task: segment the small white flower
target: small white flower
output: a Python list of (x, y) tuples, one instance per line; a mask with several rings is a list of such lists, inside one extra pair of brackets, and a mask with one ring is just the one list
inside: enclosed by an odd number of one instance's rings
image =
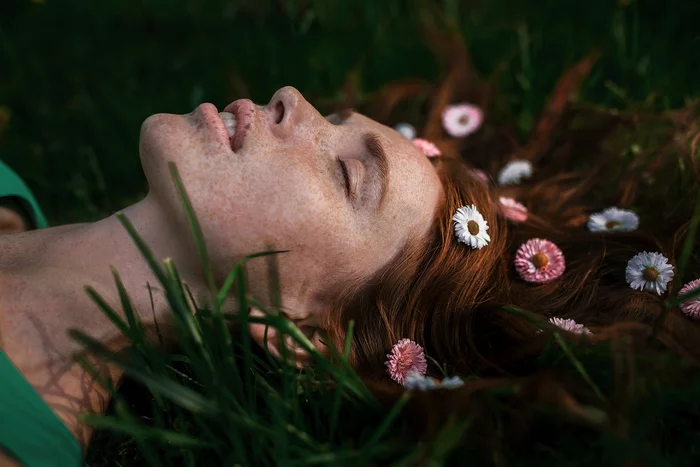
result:
[(565, 319), (554, 317), (549, 320), (553, 325), (558, 327), (563, 330), (577, 334), (585, 334), (583, 335), (591, 334), (590, 330), (581, 324), (576, 323), (573, 319)]
[(406, 378), (403, 385), (406, 389), (423, 391), (441, 388), (448, 389), (453, 389), (461, 386), (465, 383), (457, 376), (444, 378), (441, 382), (428, 376), (422, 376), (417, 373), (411, 373)]
[(413, 140), (416, 136), (417, 132), (414, 126), (408, 123), (399, 123), (393, 128), (398, 132), (408, 139)]
[(588, 218), (588, 228), (591, 232), (612, 231), (632, 231), (637, 229), (639, 224), (639, 218), (633, 211), (621, 209), (614, 207), (610, 207), (601, 212), (593, 214)]
[(468, 104), (461, 104), (449, 106), (442, 112), (442, 120), (443, 126), (449, 135), (457, 138), (464, 137), (476, 131), (480, 127), (483, 120), (483, 113), (478, 107)]
[(643, 290), (656, 292), (659, 295), (666, 291), (668, 283), (673, 279), (674, 275), (673, 266), (668, 263), (668, 259), (660, 253), (641, 252), (628, 261), (626, 269), (626, 279), (632, 289), (639, 290)]
[(453, 218), (455, 229), (455, 233), (459, 241), (466, 244), (474, 249), (480, 249), (489, 243), (491, 239), (487, 231), (489, 228), (485, 219), (473, 204), (470, 206), (463, 206), (459, 208)]
[(500, 185), (506, 185), (519, 184), (524, 179), (532, 177), (533, 169), (532, 164), (526, 160), (515, 160), (508, 163), (500, 172), (498, 176), (498, 181)]

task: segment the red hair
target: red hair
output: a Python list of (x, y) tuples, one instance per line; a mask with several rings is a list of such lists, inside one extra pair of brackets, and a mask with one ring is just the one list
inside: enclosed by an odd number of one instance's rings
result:
[[(428, 355), (447, 367), (452, 374), (498, 377), (529, 374), (533, 360), (541, 351), (548, 339), (537, 324), (552, 317), (571, 318), (591, 329), (595, 339), (605, 339), (618, 333), (614, 323), (632, 323), (631, 328), (649, 333), (655, 321), (665, 315), (658, 339), (677, 352), (697, 361), (700, 357), (694, 343), (700, 341), (700, 327), (675, 308), (665, 313), (663, 303), (666, 297), (631, 289), (624, 278), (627, 261), (640, 251), (659, 251), (673, 261), (684, 238), (679, 232), (684, 232), (691, 217), (691, 203), (671, 217), (659, 210), (659, 201), (639, 195), (640, 206), (656, 203), (655, 211), (663, 228), (606, 234), (588, 232), (584, 224), (591, 209), (584, 201), (600, 197), (595, 188), (598, 180), (603, 185), (609, 182), (596, 176), (601, 170), (589, 171), (588, 176), (559, 172), (561, 164), (553, 164), (537, 179), (520, 187), (502, 189), (482, 182), (465, 162), (457, 158), (441, 158), (434, 162), (446, 193), (444, 202), (440, 205), (429, 238), (407, 245), (395, 259), (366, 283), (350, 288), (343, 298), (331, 330), (337, 344), (342, 338), (350, 320), (355, 322), (351, 361), (360, 374), (371, 379), (384, 379), (386, 354), (399, 339), (409, 338), (424, 346)], [(524, 242), (535, 237), (549, 239), (560, 247), (566, 258), (567, 268), (562, 276), (550, 283), (539, 285), (523, 282), (515, 272), (512, 262), (516, 249)], [(488, 223), (491, 242), (479, 251), (457, 242), (451, 218), (458, 207), (475, 204)], [(499, 208), (498, 198), (503, 195), (514, 196), (530, 209), (527, 222), (511, 227)], [(655, 226), (654, 220), (642, 216), (642, 226)], [(430, 364), (429, 373), (439, 377), (439, 368)], [(678, 288), (670, 283), (669, 294)]]

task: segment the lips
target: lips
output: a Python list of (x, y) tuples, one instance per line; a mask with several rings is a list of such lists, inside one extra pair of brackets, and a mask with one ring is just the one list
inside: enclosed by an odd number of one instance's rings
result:
[(243, 144), (246, 136), (252, 125), (255, 110), (254, 105), (249, 99), (239, 99), (225, 107), (224, 112), (232, 114), (234, 116), (236, 124), (236, 128), (233, 136), (230, 138), (232, 150), (235, 152), (239, 151)]
[(235, 152), (240, 150), (244, 142), (246, 136), (252, 125), (254, 113), (254, 105), (249, 99), (242, 99), (229, 104), (220, 114), (214, 105), (210, 103), (204, 103), (199, 106), (197, 110), (201, 118), (206, 125), (213, 130), (218, 139), (224, 146), (229, 147)]

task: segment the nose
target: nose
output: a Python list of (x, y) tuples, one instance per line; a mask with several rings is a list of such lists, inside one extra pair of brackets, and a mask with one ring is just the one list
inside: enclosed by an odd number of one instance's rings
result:
[(274, 134), (281, 138), (291, 136), (296, 128), (301, 124), (314, 121), (316, 117), (321, 117), (316, 110), (302, 95), (297, 89), (291, 86), (286, 86), (275, 92), (267, 106), (267, 110), (271, 117), (271, 129)]

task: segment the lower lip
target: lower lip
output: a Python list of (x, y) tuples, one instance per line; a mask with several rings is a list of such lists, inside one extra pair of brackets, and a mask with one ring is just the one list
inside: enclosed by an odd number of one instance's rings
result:
[(231, 139), (231, 146), (234, 152), (237, 152), (242, 146), (246, 136), (253, 123), (255, 107), (252, 101), (248, 99), (239, 99), (225, 107), (224, 112), (232, 113), (236, 118), (236, 128), (234, 136)]
[(217, 107), (210, 103), (204, 103), (197, 107), (198, 112), (205, 124), (210, 128), (216, 136), (218, 141), (222, 143), (226, 147), (230, 149), (231, 145), (227, 130), (219, 114)]

